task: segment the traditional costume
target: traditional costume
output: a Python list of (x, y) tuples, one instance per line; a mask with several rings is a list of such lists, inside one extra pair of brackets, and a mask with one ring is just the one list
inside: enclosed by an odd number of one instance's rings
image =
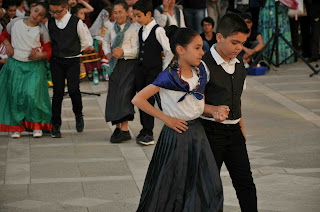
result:
[(1, 35), (0, 42), (7, 38), (11, 43), (14, 50), (14, 56), (9, 58), (3, 67), (0, 72), (0, 131), (11, 132), (23, 132), (26, 128), (34, 130), (42, 130), (51, 131), (51, 103), (46, 80), (45, 61), (41, 60), (30, 61), (28, 58), (33, 47), (47, 52), (47, 58), (50, 58), (51, 53), (50, 38), (48, 32), (45, 27), (41, 25), (33, 27), (29, 27), (23, 22), (24, 18), (16, 18), (9, 23)]
[(182, 77), (180, 70), (176, 65), (172, 65), (162, 72), (152, 84), (161, 88), (159, 92), (161, 100), (161, 105), (163, 112), (167, 115), (187, 121), (188, 125), (188, 129), (181, 134), (165, 125), (161, 132), (150, 163), (144, 185), (139, 205), (138, 211), (158, 212), (161, 211), (168, 212), (173, 211), (196, 212), (200, 211), (204, 212), (213, 212), (222, 211), (223, 207), (223, 194), (221, 181), (218, 169), (203, 128), (198, 118), (203, 113), (204, 107), (203, 95), (207, 78), (205, 67), (193, 68), (193, 77), (189, 79)]
[(128, 19), (125, 24), (119, 25), (116, 21), (113, 25), (107, 32), (103, 41), (103, 50), (106, 54), (111, 53), (110, 44), (112, 47), (112, 49), (119, 47), (123, 49), (124, 55), (118, 59), (112, 56), (109, 62), (110, 68), (109, 87), (106, 105), (105, 116), (107, 122), (111, 121), (113, 125), (114, 124), (118, 124), (127, 121), (132, 121), (134, 117), (134, 107), (131, 101), (135, 94), (134, 83), (135, 78), (134, 74), (134, 70), (136, 62), (137, 50), (137, 38), (136, 31), (135, 27), (130, 24)]

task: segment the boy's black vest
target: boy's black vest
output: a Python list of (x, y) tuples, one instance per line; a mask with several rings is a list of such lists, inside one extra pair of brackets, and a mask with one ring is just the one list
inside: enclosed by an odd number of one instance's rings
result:
[(210, 71), (210, 79), (206, 86), (205, 95), (205, 100), (206, 104), (217, 106), (221, 105), (225, 105), (229, 106), (230, 110), (228, 120), (235, 120), (241, 118), (241, 97), (244, 83), (247, 73), (241, 58), (237, 59), (241, 62), (235, 64), (235, 72), (232, 74), (228, 74), (221, 66), (217, 64), (209, 50), (203, 57), (202, 59), (208, 67)]
[(75, 56), (79, 55), (80, 53), (81, 48), (80, 41), (77, 31), (77, 26), (80, 19), (77, 17), (72, 15), (69, 21), (64, 29), (59, 29), (56, 24), (54, 18), (49, 19), (48, 26), (49, 31), (51, 40), (52, 48), (52, 56), (62, 58), (68, 57)]
[(161, 45), (156, 38), (155, 30), (160, 26), (157, 23), (152, 29), (149, 35), (145, 41), (142, 40), (142, 33), (143, 27), (140, 28), (139, 33), (139, 52), (138, 59), (140, 64), (141, 64), (147, 68), (161, 67), (161, 71), (162, 69), (162, 53), (163, 49)]
[[(180, 11), (178, 7), (174, 6), (174, 12), (176, 16), (176, 20), (179, 28), (181, 26), (180, 23), (181, 25), (180, 20)], [(162, 15), (163, 11), (163, 7), (159, 6), (155, 9), (158, 10)], [(167, 20), (165, 27), (168, 27), (169, 25), (169, 21)]]

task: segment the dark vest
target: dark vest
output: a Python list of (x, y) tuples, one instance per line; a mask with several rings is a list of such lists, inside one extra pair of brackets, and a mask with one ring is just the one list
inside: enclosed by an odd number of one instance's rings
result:
[[(174, 6), (174, 12), (176, 16), (176, 20), (179, 28), (180, 26), (181, 28), (180, 17), (180, 11), (178, 7)], [(163, 7), (160, 6), (155, 9), (158, 10), (162, 15), (163, 11)], [(168, 19), (165, 26), (166, 27), (170, 26), (169, 23)]]
[(212, 56), (209, 50), (203, 57), (202, 59), (208, 67), (210, 71), (210, 79), (206, 86), (205, 95), (205, 100), (206, 104), (215, 105), (213, 106), (225, 105), (229, 106), (230, 110), (228, 120), (235, 120), (241, 118), (241, 97), (244, 83), (247, 73), (243, 64), (242, 59), (238, 58), (240, 62), (235, 64), (235, 70), (234, 74), (230, 74), (226, 73), (224, 69), (219, 64), (218, 66), (216, 62)]
[(162, 53), (163, 49), (161, 45), (156, 38), (155, 30), (160, 26), (157, 23), (152, 29), (149, 35), (145, 41), (142, 40), (142, 33), (143, 27), (140, 28), (139, 33), (139, 53), (138, 58), (140, 63), (146, 67), (149, 68), (153, 68), (159, 66), (160, 66), (162, 71)]
[(48, 26), (52, 47), (52, 56), (62, 58), (74, 56), (79, 55), (80, 53), (81, 48), (80, 41), (77, 31), (77, 26), (79, 20), (81, 20), (77, 17), (72, 15), (69, 21), (64, 29), (59, 29), (56, 24), (54, 18), (49, 19)]

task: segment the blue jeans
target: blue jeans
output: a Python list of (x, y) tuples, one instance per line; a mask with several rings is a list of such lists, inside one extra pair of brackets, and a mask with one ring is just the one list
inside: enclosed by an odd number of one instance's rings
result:
[(205, 9), (198, 9), (184, 8), (184, 15), (187, 27), (195, 30), (199, 33), (203, 32), (202, 31), (201, 22), (202, 20), (205, 16)]

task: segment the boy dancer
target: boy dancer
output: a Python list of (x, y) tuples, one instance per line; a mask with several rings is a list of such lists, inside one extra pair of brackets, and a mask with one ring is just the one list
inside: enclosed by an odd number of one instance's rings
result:
[(220, 123), (212, 118), (203, 117), (202, 122), (219, 169), (221, 169), (222, 163), (224, 162), (228, 170), (240, 204), (241, 210), (247, 212), (257, 212), (257, 204), (256, 189), (253, 180), (245, 142), (246, 138), (243, 126), (243, 121), (241, 113), (241, 96), (244, 86), (246, 76), (246, 72), (243, 62), (237, 55), (240, 53), (250, 31), (242, 18), (235, 14), (227, 14), (221, 18), (217, 28), (217, 44), (213, 45), (210, 50), (203, 56), (203, 60), (210, 70), (210, 81), (206, 84), (205, 99), (206, 106), (227, 105), (230, 109), (228, 119)]
[[(137, 91), (141, 90), (145, 87), (153, 82), (157, 77), (160, 72), (166, 68), (171, 61), (173, 57), (170, 47), (169, 40), (166, 35), (164, 29), (158, 25), (152, 17), (152, 10), (153, 12), (152, 3), (150, 0), (140, 0), (133, 6), (135, 18), (138, 23), (142, 25), (140, 29), (138, 34), (139, 38), (139, 53), (138, 57), (139, 63), (136, 69), (136, 87)], [(154, 117), (149, 115), (141, 110), (139, 110), (140, 116), (140, 121), (143, 128), (140, 132), (136, 139), (137, 144), (147, 145), (154, 144), (153, 132), (154, 122)], [(154, 97), (147, 99), (151, 105), (154, 106), (155, 101)], [(164, 61), (162, 61), (162, 50), (165, 56)]]
[(80, 54), (88, 45), (88, 43), (82, 21), (75, 16), (72, 16), (68, 11), (68, 7), (67, 0), (49, 0), (50, 13), (52, 17), (48, 22), (48, 27), (52, 45), (52, 56), (50, 62), (50, 67), (52, 75), (53, 87), (52, 112), (52, 137), (57, 138), (61, 137), (60, 129), (61, 123), (61, 107), (64, 94), (65, 77), (67, 80), (68, 91), (72, 101), (73, 109), (76, 119), (76, 129), (78, 132), (82, 132), (84, 127), (81, 95), (79, 87), (80, 61)]

